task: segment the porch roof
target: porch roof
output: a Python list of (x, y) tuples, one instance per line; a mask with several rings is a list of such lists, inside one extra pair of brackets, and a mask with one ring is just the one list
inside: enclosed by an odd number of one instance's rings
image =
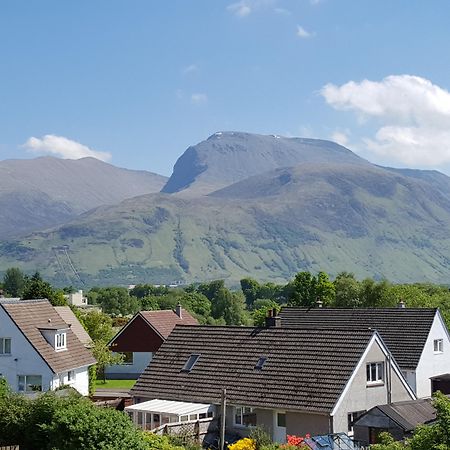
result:
[(201, 412), (207, 412), (211, 405), (209, 404), (172, 401), (155, 399), (148, 401), (128, 406), (124, 409), (127, 411), (142, 411), (163, 414), (186, 415)]

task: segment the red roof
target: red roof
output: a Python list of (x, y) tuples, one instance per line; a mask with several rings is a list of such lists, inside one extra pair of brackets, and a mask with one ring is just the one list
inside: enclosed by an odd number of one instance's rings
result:
[(181, 318), (177, 315), (175, 311), (171, 310), (147, 311), (141, 311), (139, 314), (166, 340), (176, 325), (198, 325), (198, 321), (183, 308), (181, 310)]

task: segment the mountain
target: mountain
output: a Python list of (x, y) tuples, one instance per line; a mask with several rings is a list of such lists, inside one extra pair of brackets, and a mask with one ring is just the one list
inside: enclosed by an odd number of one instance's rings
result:
[(203, 194), (211, 192), (254, 175), (260, 174), (277, 168), (293, 166), (308, 162), (320, 163), (331, 162), (338, 164), (350, 163), (360, 165), (364, 165), (369, 163), (344, 147), (330, 141), (299, 138), (288, 138), (274, 135), (268, 136), (238, 132), (217, 132), (204, 141), (194, 146), (189, 147), (177, 161), (174, 167), (173, 173), (162, 190), (165, 193), (174, 193), (188, 190), (190, 194)]
[(0, 163), (0, 239), (4, 239), (66, 222), (81, 213), (101, 205), (118, 203), (124, 199), (147, 193), (158, 192), (167, 180), (165, 177), (149, 172), (124, 169), (116, 167), (93, 158), (84, 158), (76, 160), (68, 160), (51, 157), (43, 157), (29, 160), (7, 160)]
[[(250, 177), (206, 195), (186, 197), (161, 193), (135, 197), (112, 206), (101, 206), (60, 227), (31, 235), (22, 240), (6, 242), (0, 245), (0, 268), (18, 265), (30, 272), (38, 269), (58, 285), (135, 284), (139, 282), (168, 283), (179, 280), (189, 282), (224, 278), (233, 283), (246, 276), (278, 282), (285, 281), (301, 270), (324, 270), (334, 275), (343, 270), (353, 272), (360, 278), (368, 276), (402, 282), (422, 281), (447, 282), (450, 277), (450, 191), (445, 189), (445, 175), (439, 174), (437, 183), (431, 172), (392, 170), (361, 162), (356, 156), (355, 162), (308, 162), (274, 170)], [(315, 145), (330, 145), (319, 140)]]

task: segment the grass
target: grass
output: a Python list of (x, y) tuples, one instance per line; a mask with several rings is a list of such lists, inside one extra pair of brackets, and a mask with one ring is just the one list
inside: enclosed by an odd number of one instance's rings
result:
[(132, 388), (136, 381), (137, 380), (123, 380), (117, 379), (119, 380), (106, 380), (105, 384), (102, 380), (96, 380), (96, 388), (113, 389), (128, 389)]

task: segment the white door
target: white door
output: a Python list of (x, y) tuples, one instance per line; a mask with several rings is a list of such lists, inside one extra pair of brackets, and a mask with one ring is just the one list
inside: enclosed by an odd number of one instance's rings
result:
[(274, 416), (273, 437), (273, 441), (280, 443), (286, 443), (286, 411), (274, 411)]

